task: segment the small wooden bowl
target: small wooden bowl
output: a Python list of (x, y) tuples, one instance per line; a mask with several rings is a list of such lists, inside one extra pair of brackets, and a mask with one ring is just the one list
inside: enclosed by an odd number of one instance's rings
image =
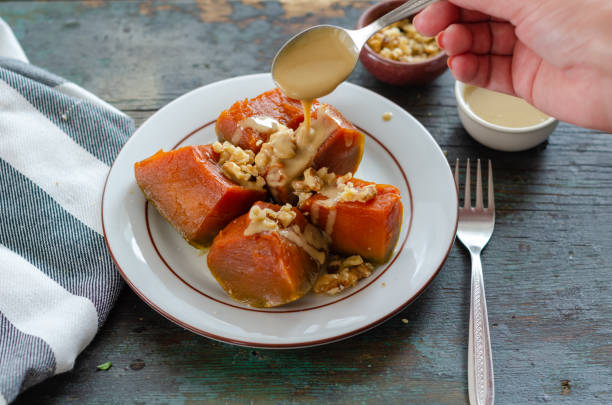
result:
[[(400, 62), (387, 59), (382, 57), (375, 52), (366, 44), (363, 48), (360, 54), (360, 59), (365, 68), (375, 77), (379, 80), (386, 83), (397, 85), (417, 85), (429, 83), (442, 74), (447, 68), (447, 61), (448, 57), (444, 51), (437, 55), (424, 61), (418, 62)], [(358, 29), (363, 27), (405, 2), (405, 0), (390, 0), (378, 3), (370, 7), (362, 14), (357, 23), (356, 28)]]

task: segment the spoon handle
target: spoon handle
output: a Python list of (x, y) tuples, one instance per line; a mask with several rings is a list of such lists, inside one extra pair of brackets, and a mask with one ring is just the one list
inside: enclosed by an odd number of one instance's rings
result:
[(381, 29), (397, 21), (407, 17), (420, 11), (437, 0), (408, 0), (403, 4), (384, 15), (368, 25), (358, 30), (354, 31), (351, 36), (359, 49), (363, 46), (368, 39), (375, 33)]

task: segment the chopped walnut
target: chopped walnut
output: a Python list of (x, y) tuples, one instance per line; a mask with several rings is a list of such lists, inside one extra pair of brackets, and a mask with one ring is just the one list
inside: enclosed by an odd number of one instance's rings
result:
[(271, 135), (267, 142), (263, 143), (260, 151), (255, 158), (255, 164), (258, 170), (263, 173), (268, 167), (279, 162), (282, 159), (289, 159), (294, 157), (296, 153), (296, 145), (295, 136), (293, 130), (284, 126), (279, 126), (277, 130)]
[(266, 181), (260, 176), (254, 162), (255, 156), (253, 152), (249, 150), (245, 150), (226, 141), (222, 144), (216, 141), (212, 146), (214, 151), (220, 155), (218, 163), (221, 167), (224, 174), (234, 182), (244, 187), (263, 190)]
[(353, 255), (345, 259), (342, 263), (342, 267), (350, 267), (357, 266), (363, 263), (365, 263), (364, 262), (361, 256), (357, 255)]
[(340, 186), (345, 185), (348, 181), (352, 179), (352, 173), (349, 172), (345, 174), (345, 175), (337, 177), (336, 182), (336, 184)]
[(257, 205), (253, 205), (249, 211), (249, 226), (245, 229), (244, 234), (246, 236), (261, 232), (278, 230), (282, 228), (287, 228), (293, 221), (296, 217), (296, 213), (290, 204), (285, 204), (279, 211), (275, 211), (269, 208), (262, 208)]
[(289, 159), (293, 158), (296, 154), (296, 145), (293, 138), (293, 132), (289, 128), (283, 129), (285, 130), (275, 132), (270, 138), (268, 143), (273, 146), (274, 154), (277, 158), (282, 159)]
[(301, 248), (314, 260), (320, 265), (325, 263), (329, 242), (328, 237), (321, 231), (313, 225), (308, 223), (301, 229), (294, 221), (297, 215), (295, 210), (290, 204), (286, 204), (278, 211), (268, 208), (262, 208), (255, 204), (249, 211), (249, 224), (243, 233), (246, 236), (269, 231), (276, 232)]
[(441, 52), (434, 37), (425, 37), (418, 33), (408, 18), (387, 26), (379, 31), (370, 38), (367, 43), (373, 51), (385, 58), (402, 62), (415, 62), (422, 61), (436, 55)]
[(328, 172), (327, 168), (322, 168), (316, 171), (312, 168), (307, 168), (303, 174), (304, 180), (293, 180), (292, 185), (295, 194), (299, 197), (298, 206), (300, 206), (315, 193), (320, 191), (324, 187), (332, 182), (335, 178), (335, 174)]
[(327, 172), (327, 168), (324, 167), (316, 171), (311, 167), (310, 167), (304, 171), (304, 180), (294, 180), (292, 184), (293, 188), (296, 192), (303, 193), (316, 192), (321, 191), (322, 188), (332, 183), (337, 176), (331, 172), (331, 177)]
[(314, 193), (306, 192), (297, 192), (295, 193), (298, 197), (298, 204), (297, 202), (298, 207), (301, 207), (304, 202), (310, 198), (313, 194)]
[(310, 168), (304, 172), (304, 185), (313, 191), (320, 191), (324, 184), (324, 180), (319, 177), (315, 171), (311, 168)]
[(336, 257), (332, 257), (329, 262), (327, 268), (328, 272), (321, 275), (314, 284), (313, 291), (316, 293), (324, 293), (330, 295), (335, 295), (348, 288), (355, 286), (359, 280), (368, 277), (372, 274), (374, 268), (372, 263), (364, 262), (360, 255), (355, 255), (342, 260)]
[(218, 142), (213, 143), (213, 150), (220, 155), (219, 160), (219, 164), (224, 164), (227, 160), (241, 165), (246, 164), (253, 163), (254, 156), (253, 152), (249, 150), (245, 150), (226, 141), (222, 144)]
[(291, 183), (295, 193), (299, 199), (298, 206), (302, 206), (300, 205), (315, 193), (319, 192), (325, 188), (331, 186), (333, 187), (336, 177), (335, 173), (329, 173), (327, 168), (323, 167), (316, 171), (313, 168), (309, 168), (304, 171), (302, 180), (295, 180)]
[(286, 204), (280, 209), (282, 210), (277, 211), (277, 216), (276, 216), (278, 220), (281, 224), (284, 229), (290, 225), (296, 217), (296, 212), (291, 209), (291, 205), (287, 204)]
[(223, 163), (222, 167), (225, 174), (233, 180), (241, 184), (250, 180), (251, 174), (246, 172), (242, 170), (240, 166), (233, 162), (230, 161)]
[(377, 194), (376, 186), (373, 184), (360, 187), (355, 187), (352, 182), (347, 182), (349, 183), (344, 184), (338, 197), (338, 201), (351, 201), (366, 202), (374, 198)]
[(327, 197), (325, 204), (332, 207), (336, 202), (343, 201), (347, 202), (351, 201), (366, 202), (378, 195), (375, 184), (364, 186), (356, 186), (351, 182), (352, 176), (350, 172), (338, 177), (333, 173), (329, 173), (327, 168), (322, 168), (317, 171), (311, 168), (304, 170), (303, 179), (293, 181), (292, 185), (295, 193), (299, 199), (298, 206), (300, 206), (315, 193), (323, 195)]

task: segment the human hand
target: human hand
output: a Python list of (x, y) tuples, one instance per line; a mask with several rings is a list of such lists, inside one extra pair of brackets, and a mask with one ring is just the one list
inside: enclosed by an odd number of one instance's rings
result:
[(438, 43), (449, 55), (448, 64), (456, 80), (521, 97), (542, 111), (559, 119), (582, 126), (612, 132), (612, 3), (608, 0), (450, 0), (434, 3), (414, 18), (413, 22), (418, 31), (427, 36), (438, 35)]

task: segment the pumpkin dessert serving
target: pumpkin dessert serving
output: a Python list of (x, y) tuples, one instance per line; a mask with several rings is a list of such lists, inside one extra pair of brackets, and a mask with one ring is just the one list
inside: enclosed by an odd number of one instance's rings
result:
[(375, 271), (374, 263), (379, 264), (389, 260), (400, 233), (402, 217), (402, 204), (399, 190), (395, 186), (378, 184), (353, 178), (363, 154), (364, 134), (332, 106), (314, 101), (310, 126), (306, 125), (300, 102), (286, 97), (277, 88), (233, 105), (219, 115), (215, 128), (219, 141), (209, 145), (189, 146), (166, 152), (160, 151), (135, 165), (136, 179), (145, 196), (188, 242), (197, 247), (210, 247), (206, 265), (219, 284), (231, 298), (254, 307), (273, 307), (293, 302), (311, 291), (333, 295), (353, 286)]

